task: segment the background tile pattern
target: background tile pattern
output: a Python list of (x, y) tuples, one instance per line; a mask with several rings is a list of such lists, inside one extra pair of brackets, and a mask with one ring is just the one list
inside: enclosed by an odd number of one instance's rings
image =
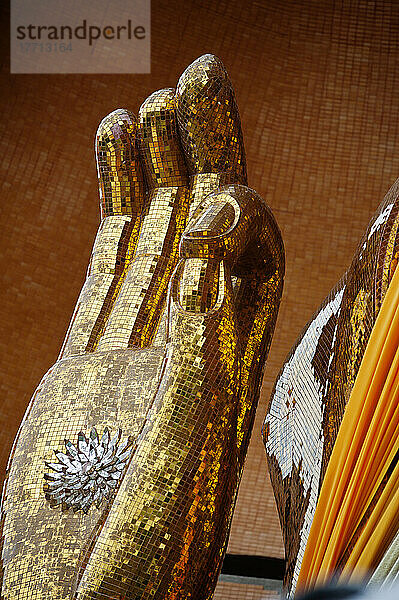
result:
[(219, 583), (214, 596), (214, 600), (275, 600), (278, 598), (278, 594), (269, 590), (265, 590), (263, 586), (252, 582), (247, 584), (243, 583), (242, 581), (238, 582), (232, 581), (225, 581), (221, 580)]
[(3, 15), (1, 104), (3, 109), (1, 144), (2, 181), (1, 225), (2, 299), (0, 434), (0, 459), (4, 469), (13, 438), (28, 401), (41, 376), (55, 360), (84, 277), (98, 220), (97, 185), (93, 153), (93, 137), (100, 119), (114, 108), (125, 107), (136, 113), (143, 99), (156, 89), (172, 86), (185, 66), (202, 53), (213, 52), (223, 60), (235, 88), (246, 146), (249, 182), (269, 203), (281, 228), (286, 248), (287, 268), (283, 300), (266, 371), (263, 390), (230, 538), (229, 552), (281, 556), (283, 551), (275, 504), (266, 473), (266, 463), (260, 433), (267, 400), (279, 368), (301, 329), (349, 264), (362, 233), (384, 195), (398, 175), (398, 97), (394, 86), (398, 76), (399, 4), (393, 0), (351, 0), (335, 1), (298, 0), (197, 2), (177, 0), (154, 0), (152, 10), (152, 74), (117, 76), (107, 75), (9, 75), (7, 26), (8, 14)]

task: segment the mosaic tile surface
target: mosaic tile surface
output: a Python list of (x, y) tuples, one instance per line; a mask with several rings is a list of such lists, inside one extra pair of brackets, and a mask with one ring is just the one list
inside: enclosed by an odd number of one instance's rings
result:
[(147, 75), (63, 75), (9, 75), (7, 26), (9, 14), (3, 21), (0, 105), (6, 118), (1, 121), (1, 222), (0, 255), (2, 282), (0, 289), (0, 464), (3, 478), (11, 445), (30, 398), (42, 375), (55, 361), (86, 272), (91, 247), (98, 225), (96, 181), (91, 140), (101, 118), (119, 105), (135, 110), (152, 91), (174, 84), (185, 65), (205, 52), (213, 52), (223, 60), (234, 84), (243, 124), (250, 185), (269, 203), (281, 228), (287, 255), (284, 292), (266, 370), (229, 539), (229, 552), (282, 557), (284, 552), (275, 501), (265, 463), (265, 452), (260, 433), (267, 403), (280, 367), (303, 327), (349, 265), (358, 242), (376, 208), (377, 202), (399, 174), (398, 136), (399, 132), (397, 81), (399, 76), (399, 3), (394, 0), (354, 0), (349, 2), (296, 0), (264, 2), (233, 0), (168, 0), (152, 0), (152, 73)]
[(365, 235), (361, 241), (351, 266), (308, 324), (284, 364), (275, 384), (264, 425), (263, 435), (284, 537), (287, 559), (286, 586), (294, 592), (321, 485), (342, 418), (375, 320), (399, 257), (399, 179), (392, 187), (371, 221)]
[(212, 597), (224, 556), (234, 504), (251, 433), (264, 366), (276, 320), (282, 289), (284, 269), (284, 250), (278, 226), (267, 204), (246, 185), (246, 164), (239, 118), (232, 88), (222, 62), (212, 55), (204, 55), (191, 64), (180, 78), (176, 91), (167, 88), (154, 93), (142, 104), (137, 118), (122, 108), (104, 118), (97, 131), (96, 148), (102, 218), (87, 273), (58, 361), (47, 371), (35, 393), (20, 428), (10, 458), (3, 500), (2, 598), (11, 600), (54, 599), (203, 599)]

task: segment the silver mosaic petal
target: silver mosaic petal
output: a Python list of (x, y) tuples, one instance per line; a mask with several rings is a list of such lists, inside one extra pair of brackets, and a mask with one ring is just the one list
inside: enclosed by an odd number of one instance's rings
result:
[(104, 499), (109, 499), (119, 484), (133, 450), (133, 443), (130, 437), (121, 441), (122, 432), (120, 428), (112, 438), (107, 427), (100, 438), (94, 426), (87, 437), (83, 432), (79, 432), (76, 446), (69, 440), (65, 440), (66, 453), (55, 451), (58, 462), (46, 462), (46, 467), (51, 471), (44, 475), (45, 482), (44, 487), (45, 496), (52, 507), (62, 505), (63, 510), (73, 509), (74, 513), (80, 510), (86, 513), (93, 504), (99, 508)]

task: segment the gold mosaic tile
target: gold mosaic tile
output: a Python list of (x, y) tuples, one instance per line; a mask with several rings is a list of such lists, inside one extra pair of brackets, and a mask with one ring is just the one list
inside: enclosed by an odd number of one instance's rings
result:
[(284, 537), (287, 558), (286, 585), (292, 595), (295, 589), (322, 482), (348, 399), (352, 390), (372, 329), (399, 255), (399, 180), (396, 181), (372, 219), (355, 255), (350, 267), (308, 324), (286, 360), (276, 381), (264, 425), (264, 439)]
[[(272, 489), (268, 481), (260, 432), (267, 402), (280, 367), (303, 326), (350, 263), (357, 244), (387, 187), (398, 177), (399, 161), (397, 146), (399, 127), (397, 103), (399, 4), (391, 0), (349, 3), (296, 1), (244, 3), (238, 0), (205, 1), (173, 0), (166, 2), (152, 1), (152, 75), (93, 75), (9, 76), (7, 60), (3, 60), (1, 100), (4, 134), (0, 136), (2, 176), (1, 253), (3, 284), (0, 288), (1, 335), (0, 456), (3, 472), (15, 433), (34, 389), (42, 375), (55, 360), (82, 283), (98, 221), (91, 140), (100, 118), (117, 106), (137, 107), (150, 92), (172, 83), (185, 65), (204, 52), (212, 51), (222, 58), (232, 79), (238, 99), (245, 135), (247, 161), (251, 184), (273, 209), (283, 234), (287, 255), (287, 276), (275, 334), (269, 357), (229, 540), (229, 552), (282, 557), (284, 552)], [(164, 318), (154, 338), (155, 346), (163, 343), (166, 323)], [(204, 174), (205, 184), (211, 192), (219, 174)], [(9, 50), (6, 34), (0, 39), (5, 58)], [(203, 175), (196, 175), (197, 188)]]
[(284, 270), (284, 252), (281, 235), (270, 209), (257, 193), (245, 186), (245, 161), (240, 124), (232, 88), (221, 61), (212, 55), (204, 55), (191, 64), (180, 78), (176, 93), (169, 89), (153, 93), (140, 108), (138, 121), (127, 111), (119, 108), (100, 122), (96, 142), (102, 220), (95, 241), (87, 275), (58, 360), (43, 377), (23, 420), (9, 461), (3, 504), (2, 596), (6, 599), (56, 598), (60, 599), (173, 598), (211, 599), (223, 561), (235, 500), (252, 429), (264, 366), (276, 320), (282, 289)]

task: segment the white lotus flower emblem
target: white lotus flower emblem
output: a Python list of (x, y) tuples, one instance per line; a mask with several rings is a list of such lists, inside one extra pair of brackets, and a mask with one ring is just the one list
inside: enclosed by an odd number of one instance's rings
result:
[(46, 498), (52, 507), (61, 505), (64, 510), (72, 508), (74, 512), (82, 510), (85, 514), (94, 503), (98, 508), (104, 500), (109, 500), (119, 483), (133, 450), (133, 439), (129, 437), (119, 444), (122, 433), (120, 429), (111, 440), (108, 428), (106, 427), (100, 441), (96, 428), (93, 427), (88, 438), (80, 431), (76, 447), (69, 440), (65, 440), (66, 453), (55, 451), (58, 463), (44, 463), (53, 472), (44, 474), (45, 481), (44, 490)]

